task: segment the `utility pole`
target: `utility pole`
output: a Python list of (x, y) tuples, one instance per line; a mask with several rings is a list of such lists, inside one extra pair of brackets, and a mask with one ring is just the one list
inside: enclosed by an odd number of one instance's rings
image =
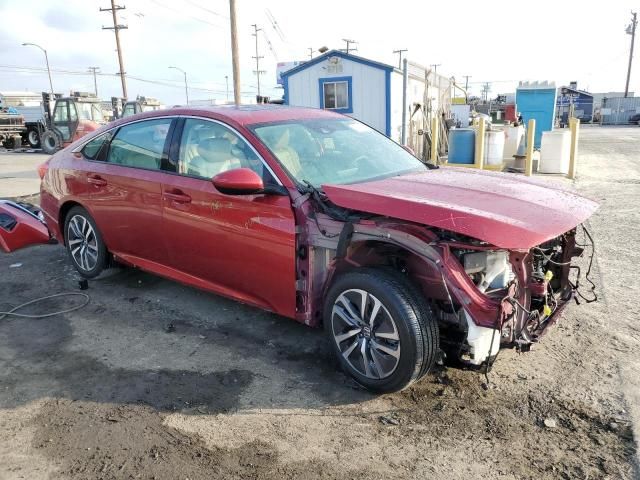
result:
[(234, 88), (234, 101), (237, 107), (241, 101), (240, 88), (240, 78), (239, 55), (239, 51), (237, 37), (236, 5), (235, 0), (229, 0), (230, 12), (231, 45), (232, 49), (233, 84)]
[(226, 87), (226, 100), (228, 103), (229, 99), (229, 79), (228, 75), (225, 75)]
[(350, 49), (350, 45), (353, 44), (357, 44), (358, 42), (354, 40), (346, 39), (342, 39), (346, 44), (346, 49), (342, 49), (348, 54), (349, 54), (350, 50), (355, 51), (357, 51), (357, 48)]
[(110, 11), (112, 13), (113, 27), (102, 27), (102, 29), (109, 30), (114, 30), (120, 71), (119, 72), (121, 79), (123, 98), (128, 99), (127, 91), (126, 80), (123, 62), (121, 44), (120, 46), (119, 30), (129, 28), (125, 25), (118, 24), (116, 11), (125, 9), (125, 6), (119, 6), (115, 5), (115, 0), (111, 0), (111, 8), (99, 8), (100, 12)]
[(313, 55), (316, 51), (311, 47), (308, 47), (309, 53), (309, 58), (312, 59), (313, 59)]
[(254, 72), (257, 77), (257, 94), (259, 97), (261, 93), (260, 88), (260, 75), (263, 73), (267, 73), (263, 70), (260, 70), (259, 65), (260, 59), (265, 58), (259, 55), (258, 46), (258, 32), (263, 30), (255, 24), (251, 24), (254, 29), (254, 33), (252, 34), (255, 38), (255, 56), (251, 57), (254, 58), (256, 62), (256, 69)]
[(468, 91), (468, 82), (471, 77), (470, 75), (463, 75), (463, 76), (465, 79), (465, 91), (469, 92)]
[(632, 67), (633, 53), (634, 49), (635, 35), (637, 24), (637, 13), (632, 11), (632, 17), (631, 24), (627, 25), (626, 33), (631, 35), (631, 42), (628, 67), (626, 81), (624, 98), (628, 96), (630, 77)]
[(100, 70), (100, 67), (88, 67), (88, 71), (92, 73), (93, 75), (94, 83), (94, 87), (95, 95), (97, 98), (98, 94), (97, 81), (96, 72)]
[(489, 82), (485, 82), (482, 93), (483, 93), (483, 98), (485, 102), (486, 103), (489, 99), (489, 93), (491, 90), (491, 85)]
[(430, 64), (430, 67), (432, 67), (434, 74), (434, 80), (436, 79), (435, 76), (436, 78), (437, 72), (437, 68), (442, 65), (440, 64)]
[(399, 54), (399, 69), (402, 69), (402, 64), (403, 52), (407, 52), (409, 50), (405, 49), (400, 49), (396, 50), (393, 50), (394, 55), (395, 54)]

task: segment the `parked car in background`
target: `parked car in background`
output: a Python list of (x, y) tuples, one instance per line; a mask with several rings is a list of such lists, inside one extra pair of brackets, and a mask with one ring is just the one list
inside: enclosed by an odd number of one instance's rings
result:
[(524, 351), (555, 323), (576, 292), (570, 278), (573, 259), (584, 252), (576, 243), (576, 228), (596, 210), (597, 204), (561, 186), (516, 175), (427, 166), (390, 139), (354, 119), (323, 110), (261, 105), (241, 107), (179, 108), (136, 115), (111, 123), (52, 156), (42, 167), (41, 205), (46, 225), (8, 205), (0, 206), (0, 213), (15, 219), (13, 228), (0, 229), (6, 251), (55, 238), (67, 248), (71, 262), (82, 276), (93, 279), (114, 260), (277, 313), (311, 326), (324, 326), (338, 362), (357, 382), (376, 392), (397, 391), (424, 376), (442, 356), (472, 367), (489, 366), (501, 347), (516, 347)]
[(629, 123), (633, 124), (640, 125), (640, 113), (638, 113), (630, 117), (629, 122)]

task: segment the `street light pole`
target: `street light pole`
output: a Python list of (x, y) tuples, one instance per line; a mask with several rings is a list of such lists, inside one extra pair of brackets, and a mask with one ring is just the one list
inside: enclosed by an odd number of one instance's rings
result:
[(53, 94), (54, 96), (53, 90), (51, 74), (48, 58), (48, 55), (46, 49), (45, 49), (39, 45), (32, 43), (23, 43), (22, 46), (33, 46), (38, 48), (44, 53), (46, 64), (49, 82), (50, 86), (50, 91), (53, 98)]
[(187, 75), (186, 71), (185, 71), (178, 67), (173, 66), (169, 66), (168, 68), (173, 69), (175, 69), (183, 73), (184, 77), (185, 89), (186, 103), (187, 107), (189, 103), (188, 90)]
[(234, 97), (234, 101), (237, 107), (241, 103), (240, 78), (239, 50), (238, 46), (237, 35), (236, 4), (236, 0), (229, 0), (230, 17), (231, 42), (233, 77)]

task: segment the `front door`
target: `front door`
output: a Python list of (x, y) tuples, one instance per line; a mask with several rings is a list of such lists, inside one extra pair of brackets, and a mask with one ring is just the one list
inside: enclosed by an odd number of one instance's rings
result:
[(166, 264), (167, 254), (163, 240), (161, 186), (171, 175), (161, 169), (170, 143), (171, 118), (158, 118), (126, 124), (119, 128), (111, 140), (104, 161), (92, 161), (92, 169), (86, 174), (89, 191), (89, 207), (110, 251), (120, 257), (138, 266), (156, 270), (155, 264)]
[(249, 195), (225, 195), (216, 190), (211, 181), (212, 177), (223, 171), (241, 167), (251, 168), (262, 176), (266, 184), (277, 181), (255, 151), (239, 134), (221, 123), (203, 119), (187, 118), (173, 136), (180, 139), (179, 148), (172, 148), (172, 155), (178, 166), (178, 173), (163, 185), (164, 232), (172, 267), (187, 275), (186, 281), (291, 317), (295, 316), (295, 223), (289, 196), (265, 194)]
[(60, 136), (63, 142), (70, 142), (75, 134), (79, 121), (75, 103), (65, 99), (56, 101), (53, 117), (53, 128)]

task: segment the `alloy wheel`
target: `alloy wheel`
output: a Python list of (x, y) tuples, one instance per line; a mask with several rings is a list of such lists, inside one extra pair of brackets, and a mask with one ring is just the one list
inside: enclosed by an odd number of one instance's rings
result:
[(77, 266), (81, 269), (88, 272), (92, 270), (96, 267), (98, 260), (98, 241), (94, 230), (89, 221), (81, 215), (74, 215), (68, 223), (67, 240), (72, 257)]
[(350, 289), (341, 293), (336, 299), (333, 306), (331, 316), (331, 326), (334, 339), (343, 358), (354, 370), (370, 379), (384, 379), (393, 373), (398, 365), (400, 358), (400, 339), (395, 321), (387, 309), (378, 298), (364, 290), (358, 289)]

